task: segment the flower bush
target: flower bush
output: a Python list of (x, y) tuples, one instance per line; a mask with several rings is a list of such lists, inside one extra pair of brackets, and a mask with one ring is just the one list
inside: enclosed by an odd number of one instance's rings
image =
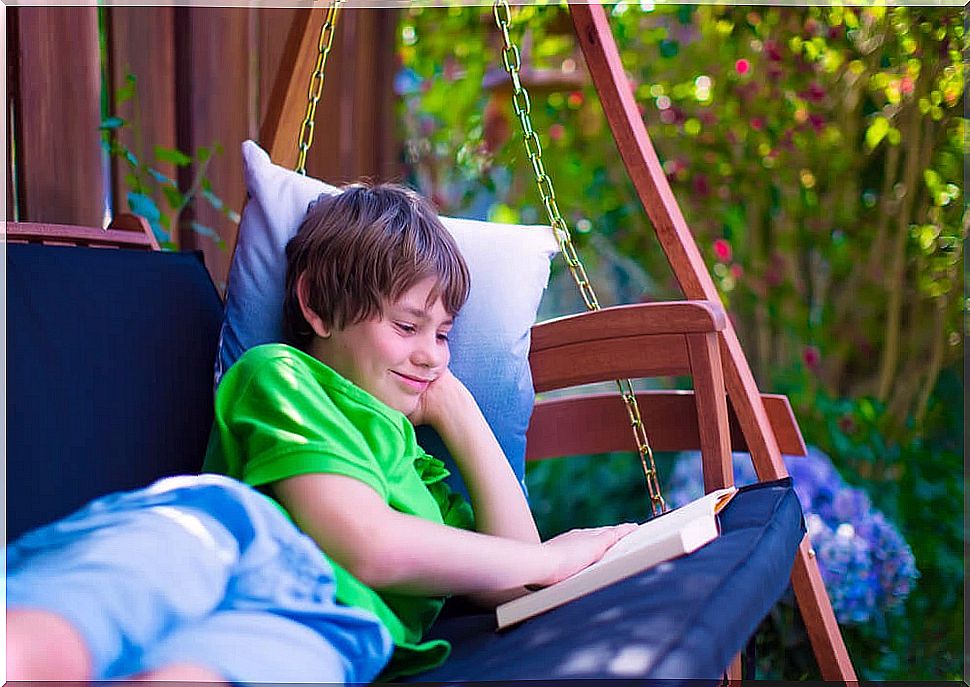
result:
[[(865, 491), (846, 485), (828, 457), (816, 447), (810, 447), (806, 457), (785, 456), (785, 461), (805, 517), (807, 528), (834, 611), (840, 623), (862, 624), (901, 608), (919, 575), (911, 549), (897, 529), (872, 505)], [(699, 452), (683, 454), (675, 464), (666, 494), (671, 506), (677, 507), (699, 497), (704, 492)], [(734, 473), (737, 486), (754, 483), (757, 479), (748, 453), (734, 453)]]

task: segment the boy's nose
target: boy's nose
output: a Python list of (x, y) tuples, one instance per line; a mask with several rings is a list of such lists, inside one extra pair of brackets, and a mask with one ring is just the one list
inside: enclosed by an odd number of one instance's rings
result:
[(447, 345), (442, 345), (435, 335), (429, 339), (422, 337), (421, 341), (412, 352), (412, 361), (417, 365), (422, 367), (433, 368), (441, 367), (447, 364), (449, 353)]

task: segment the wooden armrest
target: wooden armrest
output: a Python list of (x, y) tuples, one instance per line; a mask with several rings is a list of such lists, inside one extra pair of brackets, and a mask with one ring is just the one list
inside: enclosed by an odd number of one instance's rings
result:
[(63, 245), (105, 248), (122, 248), (156, 250), (161, 249), (145, 218), (123, 213), (117, 216), (108, 229), (70, 225), (24, 222), (6, 222), (5, 241), (12, 243), (34, 243), (48, 245)]
[(648, 303), (619, 306), (564, 317), (534, 325), (532, 332), (532, 343), (529, 357), (535, 389), (539, 392), (613, 379), (687, 375), (695, 376), (691, 366), (688, 340), (714, 336), (725, 327), (725, 313), (719, 304), (707, 301), (683, 301), (670, 303)]
[(532, 351), (539, 351), (554, 346), (630, 336), (719, 332), (725, 328), (725, 314), (721, 304), (710, 301), (687, 301), (641, 303), (617, 306), (561, 317), (536, 324), (532, 329)]

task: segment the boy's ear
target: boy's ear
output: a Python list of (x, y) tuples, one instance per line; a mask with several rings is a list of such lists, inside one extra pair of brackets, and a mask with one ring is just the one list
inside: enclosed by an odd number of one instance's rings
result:
[(303, 316), (318, 337), (327, 338), (331, 335), (331, 329), (323, 320), (308, 304), (308, 286), (305, 272), (298, 277), (297, 284), (297, 296), (300, 308)]

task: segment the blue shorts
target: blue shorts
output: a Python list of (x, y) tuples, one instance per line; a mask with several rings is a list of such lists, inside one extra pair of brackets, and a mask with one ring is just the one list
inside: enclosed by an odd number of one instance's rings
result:
[(389, 659), (394, 647), (386, 628), (371, 613), (335, 603), (332, 568), (312, 540), (305, 536), (264, 496), (237, 481), (216, 475), (165, 478), (139, 491), (112, 494), (97, 500), (65, 519), (29, 532), (7, 548), (7, 607), (49, 610), (74, 624), (90, 650), (96, 680), (122, 677), (176, 663), (192, 663), (209, 668), (235, 683), (278, 682), (361, 683), (373, 680)]

